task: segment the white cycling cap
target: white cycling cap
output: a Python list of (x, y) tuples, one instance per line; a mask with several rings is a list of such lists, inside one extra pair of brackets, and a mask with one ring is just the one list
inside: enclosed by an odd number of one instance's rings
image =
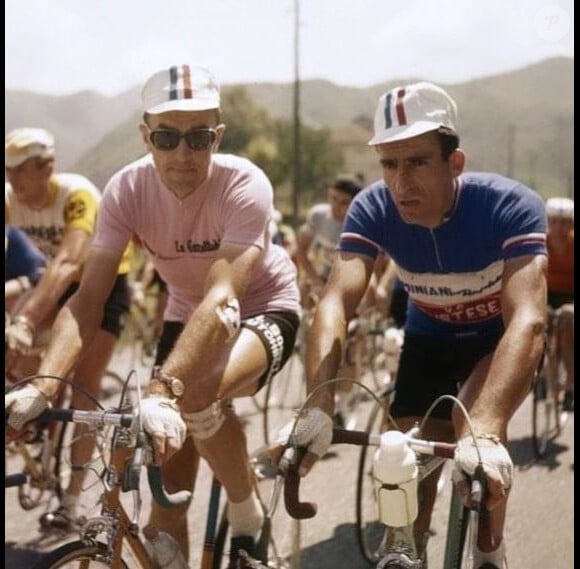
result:
[(574, 220), (574, 201), (568, 198), (562, 197), (556, 197), (550, 198), (546, 201), (546, 212), (549, 217), (557, 217)]
[(375, 145), (406, 139), (444, 127), (456, 133), (455, 123), (457, 116), (457, 107), (455, 101), (441, 88), (429, 82), (419, 82), (414, 84), (396, 87), (381, 96), (376, 109), (374, 121), (374, 135), (368, 144)]
[(218, 83), (212, 73), (205, 67), (185, 65), (178, 65), (156, 72), (146, 82), (142, 90), (143, 111), (150, 114), (157, 114), (170, 111), (199, 111), (220, 108), (220, 95)]
[(13, 168), (17, 167), (32, 157), (50, 158), (54, 157), (55, 144), (55, 140), (52, 134), (46, 130), (39, 128), (17, 128), (5, 136), (5, 168)]

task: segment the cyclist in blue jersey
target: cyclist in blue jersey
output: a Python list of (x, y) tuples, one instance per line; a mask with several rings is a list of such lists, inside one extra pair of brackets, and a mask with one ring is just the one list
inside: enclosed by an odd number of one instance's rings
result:
[[(487, 173), (464, 173), (465, 159), (455, 126), (457, 105), (445, 91), (430, 83), (422, 82), (395, 88), (379, 98), (372, 140), (384, 177), (355, 196), (348, 213), (329, 280), (315, 316), (308, 342), (306, 361), (309, 390), (336, 375), (345, 343), (345, 327), (364, 293), (378, 253), (385, 252), (395, 261), (399, 277), (409, 297), (405, 336), (392, 412), (402, 430), (410, 428), (440, 394), (458, 394), (469, 411), (488, 481), (487, 508), (482, 514), (474, 566), (478, 569), (505, 568), (504, 526), (508, 491), (512, 483), (513, 465), (506, 448), (508, 422), (527, 394), (543, 350), (546, 315), (546, 216), (543, 200), (534, 191), (513, 180)], [(458, 408), (447, 402), (436, 406), (427, 425), (425, 436), (458, 441), (455, 476), (460, 492), (465, 492), (464, 473), (472, 474), (479, 459), (465, 421)], [(299, 471), (304, 476), (330, 443), (334, 399), (331, 387), (317, 391), (295, 433), (297, 442), (309, 449)], [(432, 480), (414, 529), (418, 545), (424, 543), (434, 501), (436, 480)], [(285, 443), (287, 428), (280, 433), (279, 442)]]
[(7, 225), (5, 229), (5, 296), (6, 310), (19, 297), (35, 285), (41, 277), (46, 261), (45, 257), (24, 232), (17, 228)]

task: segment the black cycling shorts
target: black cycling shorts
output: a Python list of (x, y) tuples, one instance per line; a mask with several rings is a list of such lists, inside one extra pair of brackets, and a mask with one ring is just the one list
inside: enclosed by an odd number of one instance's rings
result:
[[(103, 317), (100, 328), (111, 333), (118, 339), (124, 326), (124, 316), (128, 313), (130, 306), (130, 291), (126, 274), (124, 275), (118, 275), (116, 279), (110, 294), (105, 304), (104, 309)], [(79, 287), (79, 283), (73, 283), (60, 298), (58, 304), (61, 308), (66, 302)]]
[(564, 293), (548, 292), (548, 306), (554, 309), (557, 309), (566, 304), (574, 303), (574, 293)]
[[(482, 358), (495, 350), (503, 333), (503, 329), (495, 334), (482, 337), (453, 339), (444, 339), (423, 335), (405, 334), (395, 389), (395, 398), (391, 408), (393, 418), (414, 416), (422, 417), (436, 398), (444, 394), (457, 395), (459, 387), (465, 382), (476, 365)], [(445, 399), (435, 407), (431, 417), (450, 420), (453, 403)]]
[[(299, 324), (299, 317), (293, 312), (269, 312), (242, 320), (241, 326), (253, 331), (261, 340), (266, 350), (268, 362), (268, 368), (260, 379), (258, 390), (277, 373), (280, 371), (292, 353)], [(158, 344), (155, 365), (161, 365), (165, 361), (185, 326), (182, 322), (166, 321)]]

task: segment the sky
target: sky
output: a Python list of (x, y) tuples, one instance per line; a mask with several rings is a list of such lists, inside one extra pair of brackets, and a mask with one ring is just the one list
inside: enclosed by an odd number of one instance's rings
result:
[(5, 87), (49, 94), (67, 94), (91, 89), (106, 95), (115, 95), (142, 84), (150, 74), (175, 64), (187, 63), (208, 66), (221, 84), (261, 82), (289, 82), (295, 79), (295, 8), (298, 4), (298, 67), (300, 79), (327, 79), (339, 85), (365, 87), (399, 78), (419, 78), (449, 84), (514, 70), (553, 56), (574, 56), (573, 0), (317, 0), (49, 0), (5, 0)]

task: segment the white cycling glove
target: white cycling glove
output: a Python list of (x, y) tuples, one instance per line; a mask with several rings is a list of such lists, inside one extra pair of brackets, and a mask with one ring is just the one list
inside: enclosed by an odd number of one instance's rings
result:
[(182, 447), (186, 434), (186, 425), (182, 418), (178, 407), (174, 400), (163, 396), (152, 395), (147, 398), (142, 400), (140, 407), (140, 414), (144, 430), (152, 436), (161, 436), (174, 441), (177, 448)]
[(318, 407), (308, 409), (298, 417), (295, 431), (291, 441), (290, 436), (294, 427), (295, 420), (289, 421), (279, 432), (276, 442), (281, 445), (285, 446), (289, 445), (303, 447), (320, 458), (325, 454), (332, 441), (332, 431), (333, 427), (332, 418)]
[(8, 425), (16, 431), (20, 431), (25, 424), (37, 418), (45, 409), (49, 407), (49, 402), (46, 396), (31, 383), (20, 389), (13, 390), (5, 395), (5, 411), (9, 413)]
[(472, 435), (464, 437), (458, 441), (455, 452), (455, 469), (453, 473), (453, 480), (457, 482), (465, 478), (466, 475), (473, 475), (479, 463), (479, 456), (475, 445), (477, 444), (481, 458), (482, 465), (486, 474), (492, 474), (500, 480), (505, 490), (511, 487), (513, 479), (513, 463), (507, 450), (497, 437), (490, 435), (478, 437), (474, 441)]
[(34, 341), (34, 330), (27, 318), (20, 316), (16, 316), (13, 321), (5, 330), (5, 340), (9, 348), (23, 354), (26, 354), (32, 346)]

